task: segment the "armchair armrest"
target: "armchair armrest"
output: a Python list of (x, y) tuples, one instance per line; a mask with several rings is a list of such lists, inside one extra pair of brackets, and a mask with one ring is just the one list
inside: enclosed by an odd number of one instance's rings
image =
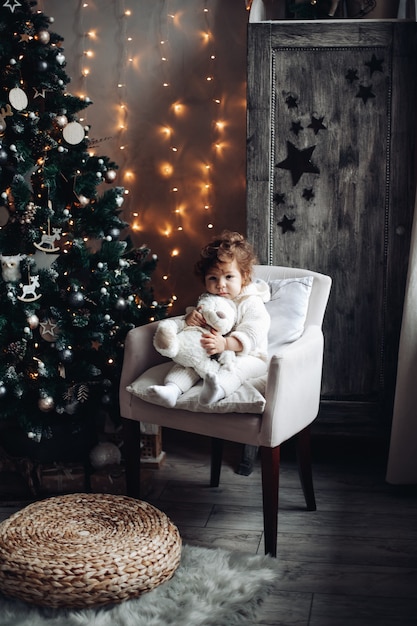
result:
[(130, 406), (131, 394), (125, 389), (144, 372), (151, 367), (168, 360), (158, 353), (153, 345), (153, 339), (159, 321), (155, 321), (135, 328), (129, 331), (126, 336), (124, 352), (123, 365), (121, 375), (119, 392), (121, 409), (121, 415), (127, 415), (123, 408)]
[(301, 338), (285, 347), (278, 354), (271, 356), (266, 388), (266, 404), (262, 419), (261, 431), (259, 435), (259, 444), (270, 447), (274, 447), (285, 441), (314, 421), (318, 413), (320, 398), (323, 356), (324, 340), (321, 328), (315, 325), (309, 325), (305, 330)]

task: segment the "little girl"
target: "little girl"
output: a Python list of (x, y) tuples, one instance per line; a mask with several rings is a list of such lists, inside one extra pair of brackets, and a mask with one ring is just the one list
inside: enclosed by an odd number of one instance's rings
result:
[[(236, 391), (246, 379), (262, 376), (267, 370), (267, 338), (270, 325), (270, 317), (264, 305), (270, 298), (270, 291), (266, 282), (259, 280), (252, 282), (252, 270), (256, 257), (252, 247), (243, 236), (236, 232), (224, 231), (221, 235), (203, 248), (195, 268), (196, 273), (202, 280), (208, 293), (233, 300), (237, 307), (237, 321), (229, 335), (224, 336), (213, 330), (202, 335), (201, 344), (209, 356), (220, 354), (226, 350), (234, 351), (237, 358), (232, 370), (221, 370), (217, 375), (206, 374), (199, 398), (200, 405), (208, 405), (220, 400)], [(174, 407), (179, 397), (198, 382), (200, 378), (193, 368), (174, 364), (164, 380), (165, 385), (154, 385), (148, 390), (160, 403), (168, 407)], [(195, 309), (185, 315), (184, 319), (187, 325), (205, 326), (204, 317)]]

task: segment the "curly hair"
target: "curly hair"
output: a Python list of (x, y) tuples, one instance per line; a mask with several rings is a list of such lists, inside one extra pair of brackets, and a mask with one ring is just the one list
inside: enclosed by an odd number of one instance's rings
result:
[(204, 282), (206, 274), (214, 267), (219, 267), (223, 263), (229, 263), (236, 260), (243, 279), (243, 285), (246, 286), (251, 282), (253, 265), (257, 262), (257, 258), (252, 246), (240, 233), (227, 230), (225, 230), (218, 236), (217, 236), (201, 250), (199, 260), (195, 266), (195, 274)]

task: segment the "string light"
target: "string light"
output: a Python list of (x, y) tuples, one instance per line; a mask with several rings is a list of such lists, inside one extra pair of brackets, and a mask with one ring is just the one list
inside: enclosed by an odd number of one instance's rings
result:
[[(153, 230), (168, 238), (175, 253), (168, 253), (167, 267), (160, 266), (165, 281), (173, 278), (172, 266), (186, 249), (186, 241), (201, 231), (201, 221), (206, 229), (212, 230), (216, 225), (213, 219), (216, 212), (216, 180), (224, 165), (224, 160), (230, 146), (228, 139), (229, 126), (217, 67), (216, 38), (212, 28), (212, 13), (209, 0), (201, 0), (200, 14), (195, 14), (196, 8), (192, 8), (195, 25), (195, 33), (182, 27), (188, 23), (187, 8), (176, 0), (164, 0), (160, 14), (159, 31), (156, 40), (159, 65), (154, 77), (160, 86), (152, 94), (158, 105), (159, 118), (151, 131), (147, 128), (148, 137), (154, 132), (155, 152), (158, 156), (154, 161), (161, 184), (156, 186), (155, 200), (146, 201), (146, 194), (138, 198), (139, 185), (137, 167), (137, 139), (131, 142), (130, 113), (132, 102), (129, 86), (138, 84), (140, 40), (135, 42), (135, 32), (131, 26), (133, 10), (138, 7), (129, 0), (115, 0), (114, 9), (118, 21), (117, 57), (112, 61), (116, 66), (116, 79), (113, 91), (115, 116), (108, 116), (112, 125), (107, 138), (116, 143), (120, 156), (114, 158), (118, 165), (119, 184), (125, 187), (127, 204), (123, 206), (124, 215), (134, 232), (145, 232), (153, 216)], [(78, 80), (80, 95), (87, 98), (89, 82), (91, 83), (99, 53), (102, 59), (105, 37), (100, 26), (93, 22), (98, 16), (97, 3), (83, 2), (78, 5), (78, 32), (80, 32), (79, 76)], [(185, 90), (182, 73), (178, 71), (182, 61), (177, 55), (184, 50), (180, 39), (185, 31), (188, 45), (194, 35), (195, 52), (188, 50), (188, 54), (197, 58), (195, 75)], [(201, 142), (197, 145), (190, 133), (197, 118), (201, 126)], [(201, 122), (202, 106), (207, 111), (206, 118)], [(89, 152), (94, 155), (94, 143)], [(130, 188), (136, 191), (130, 195)]]

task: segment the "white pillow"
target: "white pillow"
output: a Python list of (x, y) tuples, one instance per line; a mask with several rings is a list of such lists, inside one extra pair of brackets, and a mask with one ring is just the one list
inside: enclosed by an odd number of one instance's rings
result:
[[(177, 403), (176, 408), (182, 409), (194, 412), (217, 413), (228, 413), (232, 412), (243, 413), (262, 413), (265, 406), (265, 399), (263, 395), (265, 389), (266, 376), (255, 379), (249, 379), (236, 391), (226, 398), (210, 405), (204, 406), (198, 402), (198, 397), (202, 386), (202, 382), (198, 383), (185, 393), (181, 395)], [(148, 389), (150, 385), (162, 385), (165, 377), (172, 365), (171, 361), (153, 367), (146, 371), (137, 379), (132, 384), (127, 387), (127, 391), (144, 400), (153, 404), (159, 404), (157, 400), (154, 396), (149, 396)]]
[(298, 278), (278, 279), (269, 282), (271, 293), (271, 300), (265, 305), (271, 317), (271, 325), (268, 337), (268, 350), (270, 355), (275, 353), (279, 348), (298, 339), (303, 334), (313, 279), (312, 275)]

